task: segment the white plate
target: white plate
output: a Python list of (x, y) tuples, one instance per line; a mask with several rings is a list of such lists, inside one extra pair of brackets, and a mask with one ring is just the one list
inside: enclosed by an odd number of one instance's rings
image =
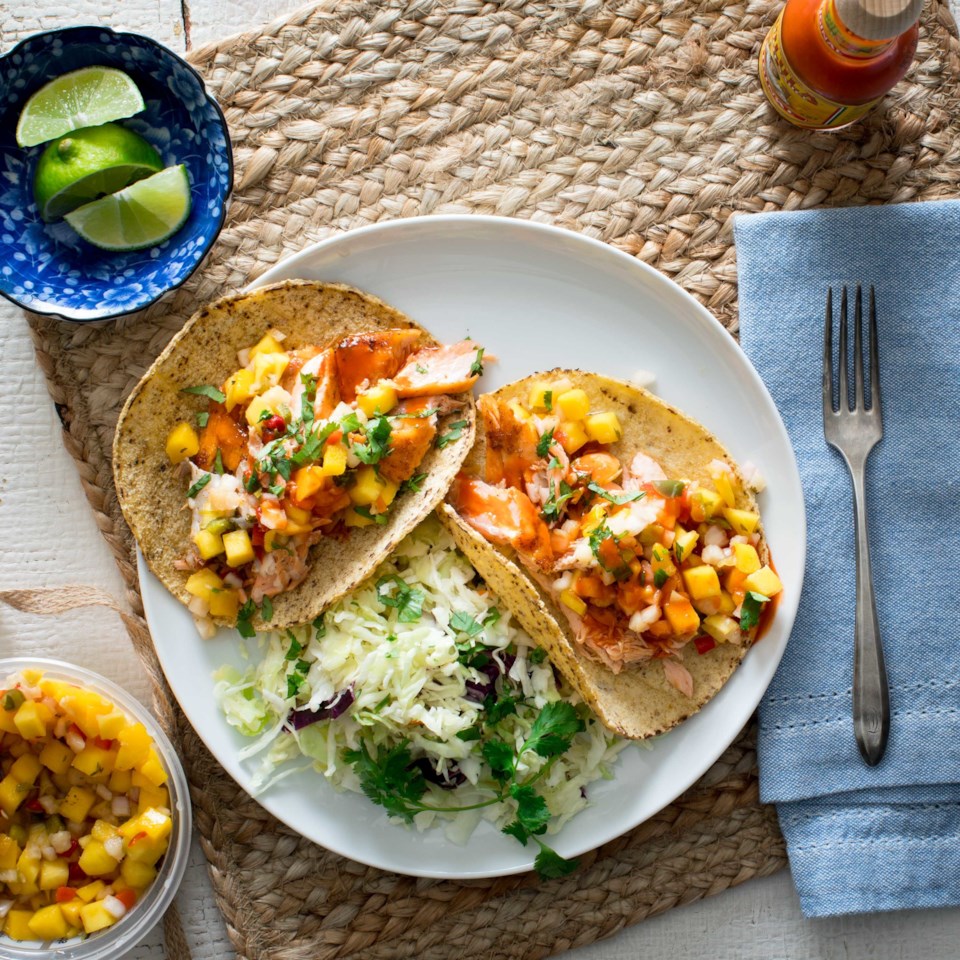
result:
[[(769, 491), (760, 497), (767, 536), (785, 589), (773, 626), (717, 696), (696, 715), (646, 748), (630, 747), (621, 755), (614, 780), (591, 787), (592, 807), (575, 817), (551, 842), (562, 856), (575, 856), (620, 835), (651, 816), (691, 785), (729, 745), (750, 717), (774, 673), (787, 642), (800, 594), (805, 552), (804, 504), (793, 452), (775, 406), (760, 379), (731, 337), (701, 305), (658, 272), (606, 245), (571, 232), (519, 220), (473, 216), (404, 219), (360, 229), (310, 247), (261, 276), (259, 285), (295, 277), (344, 282), (375, 294), (407, 313), (447, 343), (471, 335), (499, 360), (489, 364), (479, 390), (488, 390), (537, 370), (569, 365), (629, 379), (639, 368), (656, 372), (655, 392), (713, 430), (737, 460), (756, 463), (769, 483)], [(358, 795), (336, 793), (319, 774), (303, 773), (288, 778), (257, 799), (265, 808), (296, 831), (338, 853), (370, 865), (411, 875), (466, 879), (508, 874), (530, 869), (535, 852), (482, 823), (465, 848), (452, 845), (438, 828), (421, 834), (387, 822), (382, 810)], [(222, 630), (211, 642), (200, 641), (188, 613), (140, 562), (143, 599), (156, 648), (171, 688), (197, 732), (230, 775), (249, 791), (252, 769), (236, 758), (246, 741), (228, 726), (212, 697), (212, 672), (226, 662), (242, 667), (235, 632)]]

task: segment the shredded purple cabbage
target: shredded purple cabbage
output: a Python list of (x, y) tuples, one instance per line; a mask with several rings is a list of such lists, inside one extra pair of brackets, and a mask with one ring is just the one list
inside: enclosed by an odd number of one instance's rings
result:
[(292, 726), (294, 730), (300, 730), (312, 724), (323, 720), (336, 719), (344, 713), (354, 702), (354, 695), (352, 687), (338, 692), (329, 700), (322, 703), (315, 709), (303, 708), (292, 710), (288, 717), (288, 721)]
[(428, 758), (421, 758), (415, 761), (412, 765), (420, 770), (425, 780), (445, 789), (453, 789), (466, 781), (466, 777), (457, 764), (453, 763), (448, 766), (446, 777), (442, 774), (438, 773)]
[(474, 667), (478, 672), (487, 678), (483, 680), (466, 680), (465, 685), (465, 699), (482, 704), (487, 697), (495, 693), (495, 685), (498, 678), (508, 672), (516, 660), (516, 655), (511, 653), (505, 653), (503, 657), (505, 663), (502, 667), (496, 659), (491, 657), (488, 663), (481, 667)]

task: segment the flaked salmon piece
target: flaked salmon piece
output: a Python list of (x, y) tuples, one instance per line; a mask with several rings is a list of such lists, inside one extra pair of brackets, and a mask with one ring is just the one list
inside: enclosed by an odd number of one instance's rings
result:
[(306, 385), (303, 381), (304, 377), (316, 377), (315, 396), (313, 402), (315, 420), (320, 420), (328, 418), (340, 401), (340, 393), (336, 360), (333, 349), (327, 349), (316, 353), (303, 364), (290, 387), (292, 398), (292, 407), (295, 416), (299, 416), (302, 406), (302, 398), (306, 390)]
[(423, 347), (411, 356), (403, 367), (392, 379), (400, 397), (408, 397), (460, 393), (470, 390), (482, 372), (481, 361), (484, 350), (474, 340), (464, 340), (453, 344)]
[(665, 677), (668, 682), (676, 689), (688, 697), (692, 697), (694, 692), (694, 685), (692, 676), (688, 670), (681, 664), (673, 660), (666, 659), (662, 660)]
[(537, 447), (539, 439), (536, 428), (530, 420), (521, 421), (509, 405), (499, 403), (489, 395), (483, 395), (478, 400), (478, 407), (483, 420), (487, 440), (485, 478), (488, 483), (498, 483), (505, 480), (508, 486), (524, 488), (525, 472), (538, 460)]
[(335, 356), (341, 399), (349, 403), (355, 400), (359, 388), (366, 383), (372, 384), (380, 380), (393, 378), (403, 367), (421, 335), (420, 330), (406, 329), (389, 329), (347, 336), (335, 347)]
[(210, 411), (206, 424), (201, 431), (199, 451), (193, 459), (197, 466), (208, 472), (213, 470), (218, 448), (220, 452), (222, 465), (227, 472), (234, 472), (247, 452), (247, 436), (237, 422), (220, 406)]
[(413, 476), (429, 450), (436, 434), (436, 413), (426, 416), (402, 416), (406, 414), (423, 414), (437, 410), (437, 404), (427, 397), (404, 400), (391, 413), (391, 432), (389, 442), (389, 453), (378, 464), (381, 477), (398, 484)]
[(552, 566), (553, 556), (549, 530), (531, 501), (522, 491), (512, 487), (498, 487), (460, 474), (451, 488), (450, 499), (461, 518), (492, 543), (512, 547), (525, 558), (546, 569)]

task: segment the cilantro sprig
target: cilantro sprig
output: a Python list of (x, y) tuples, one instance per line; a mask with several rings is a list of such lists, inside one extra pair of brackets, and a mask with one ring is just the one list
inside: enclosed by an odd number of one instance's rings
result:
[(645, 494), (641, 491), (618, 493), (606, 490), (594, 481), (591, 481), (586, 484), (589, 491), (615, 505), (622, 505), (629, 502), (637, 501), (644, 498)]
[(746, 632), (758, 625), (763, 604), (769, 601), (769, 597), (754, 591), (747, 591), (741, 606), (740, 627), (742, 632)]
[(376, 584), (377, 600), (386, 607), (391, 607), (397, 609), (397, 618), (399, 622), (407, 623), (418, 622), (421, 616), (424, 597), (423, 592), (410, 586), (397, 573), (380, 577)]
[[(544, 797), (536, 790), (535, 783), (547, 774), (556, 758), (569, 749), (576, 734), (585, 729), (585, 723), (572, 705), (564, 700), (544, 705), (534, 721), (529, 736), (518, 746), (492, 735), (483, 744), (481, 750), (496, 783), (489, 798), (467, 805), (438, 806), (424, 801), (428, 785), (405, 740), (392, 747), (377, 745), (372, 752), (365, 740), (361, 740), (359, 748), (345, 750), (342, 758), (354, 768), (366, 797), (385, 808), (388, 814), (411, 822), (416, 815), (425, 811), (452, 813), (478, 809), (510, 801), (516, 805), (516, 817), (502, 830), (525, 846), (532, 838), (540, 848), (533, 866), (542, 878), (561, 877), (576, 869), (580, 862), (562, 858), (539, 838), (546, 832), (551, 816)], [(537, 772), (522, 779), (518, 775), (519, 760), (527, 753), (533, 753), (546, 761)], [(461, 740), (478, 740), (483, 736), (477, 727), (462, 732)]]
[(218, 403), (224, 403), (226, 399), (225, 394), (215, 386), (206, 384), (191, 386), (180, 389), (182, 393), (206, 397)]

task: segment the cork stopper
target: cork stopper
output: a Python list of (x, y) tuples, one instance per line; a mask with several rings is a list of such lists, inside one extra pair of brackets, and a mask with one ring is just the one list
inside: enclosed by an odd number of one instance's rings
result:
[(856, 35), (866, 40), (881, 40), (893, 38), (903, 33), (919, 19), (924, 0), (835, 0), (837, 14), (845, 26)]

